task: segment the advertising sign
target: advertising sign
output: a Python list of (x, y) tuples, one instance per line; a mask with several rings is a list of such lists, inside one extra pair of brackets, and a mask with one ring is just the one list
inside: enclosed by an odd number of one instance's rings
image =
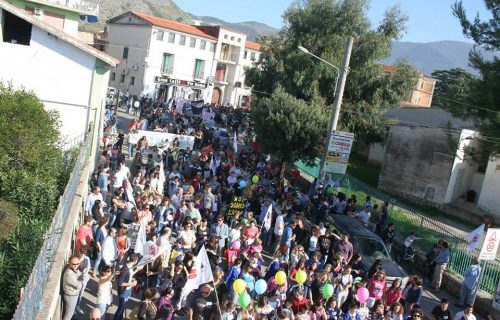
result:
[(325, 160), (324, 171), (329, 173), (340, 174), (345, 174), (354, 138), (354, 133), (336, 131), (338, 132), (333, 133), (330, 139), (327, 153), (325, 156)]

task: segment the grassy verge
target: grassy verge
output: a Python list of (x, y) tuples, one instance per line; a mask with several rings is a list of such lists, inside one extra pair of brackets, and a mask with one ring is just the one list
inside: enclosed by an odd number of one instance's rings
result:
[(366, 160), (357, 155), (354, 154), (350, 156), (347, 171), (348, 174), (359, 179), (373, 187), (377, 189), (381, 167), (379, 166), (370, 164), (366, 162)]

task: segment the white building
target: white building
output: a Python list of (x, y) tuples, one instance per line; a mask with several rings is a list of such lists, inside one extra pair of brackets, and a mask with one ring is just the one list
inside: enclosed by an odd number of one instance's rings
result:
[(252, 61), (258, 59), (260, 46), (256, 43), (246, 41), (246, 35), (218, 26), (199, 26), (189, 25), (134, 12), (127, 12), (108, 21), (108, 35), (107, 52), (121, 61), (116, 71), (111, 73), (109, 85), (123, 91), (127, 91), (132, 94), (145, 95), (163, 101), (173, 98), (182, 98), (194, 100), (201, 99), (208, 103), (227, 104), (238, 106), (244, 104), (251, 91), (244, 86), (245, 68), (250, 66)]
[(83, 43), (78, 39), (53, 26), (33, 15), (4, 1), (0, 0), (0, 81), (10, 82), (16, 87), (23, 87), (34, 92), (42, 101), (47, 109), (59, 111), (61, 126), (60, 130), (63, 140), (68, 140), (82, 138), (92, 124), (94, 129), (91, 137), (93, 144), (92, 152), (95, 152), (101, 131), (102, 117), (104, 113), (106, 92), (110, 68), (114, 68), (118, 62), (113, 58)]

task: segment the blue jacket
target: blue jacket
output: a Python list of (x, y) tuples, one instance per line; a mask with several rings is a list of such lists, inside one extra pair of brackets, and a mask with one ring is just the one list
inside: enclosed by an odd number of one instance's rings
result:
[(293, 229), (291, 225), (289, 223), (284, 229), (283, 234), (281, 237), (280, 241), (280, 245), (282, 246), (286, 246), (289, 248), (291, 247), (291, 243), (293, 235)]
[(232, 285), (235, 280), (239, 278), (241, 271), (241, 267), (239, 266), (232, 266), (229, 270), (224, 277), (223, 281), (227, 284), (231, 292), (232, 290)]

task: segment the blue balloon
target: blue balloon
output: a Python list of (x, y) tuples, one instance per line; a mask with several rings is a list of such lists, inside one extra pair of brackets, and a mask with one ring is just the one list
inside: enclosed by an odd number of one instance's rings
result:
[(255, 284), (255, 292), (260, 295), (261, 294), (263, 294), (267, 289), (267, 284), (265, 280), (263, 279), (259, 279)]
[(240, 188), (245, 188), (246, 186), (246, 182), (244, 180), (240, 180), (239, 184)]

